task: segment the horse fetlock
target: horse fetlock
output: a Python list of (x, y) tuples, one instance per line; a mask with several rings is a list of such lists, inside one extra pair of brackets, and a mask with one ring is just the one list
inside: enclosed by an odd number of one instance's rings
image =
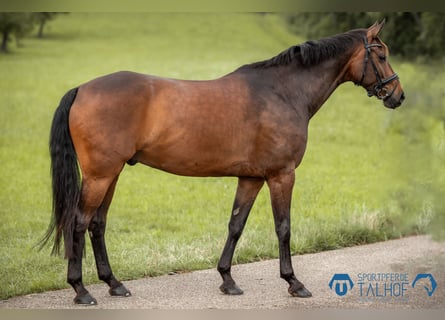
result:
[(229, 264), (223, 264), (219, 263), (217, 267), (217, 270), (226, 282), (225, 277), (227, 274), (227, 277), (231, 277), (231, 265)]

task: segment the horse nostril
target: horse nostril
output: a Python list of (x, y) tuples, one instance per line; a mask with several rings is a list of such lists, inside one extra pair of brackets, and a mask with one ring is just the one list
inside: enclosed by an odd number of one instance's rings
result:
[(404, 101), (405, 100), (405, 96), (403, 91), (400, 97), (400, 102)]

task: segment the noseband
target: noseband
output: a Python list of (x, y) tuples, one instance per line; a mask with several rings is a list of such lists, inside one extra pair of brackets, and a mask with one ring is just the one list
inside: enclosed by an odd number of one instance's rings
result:
[[(375, 75), (378, 83), (374, 86), (373, 90), (367, 90), (369, 97), (375, 96), (379, 99), (383, 100), (389, 97), (394, 93), (396, 86), (389, 92), (383, 87), (387, 84), (399, 78), (396, 72), (388, 78), (382, 79), (378, 72), (377, 68), (375, 64), (371, 58), (371, 63)], [(360, 81), (357, 85), (361, 86), (364, 80), (367, 68), (367, 66), (371, 52), (371, 47), (382, 47), (382, 45), (377, 43), (368, 43), (366, 35), (363, 39), (364, 43), (365, 53), (365, 57), (363, 71), (362, 76)]]

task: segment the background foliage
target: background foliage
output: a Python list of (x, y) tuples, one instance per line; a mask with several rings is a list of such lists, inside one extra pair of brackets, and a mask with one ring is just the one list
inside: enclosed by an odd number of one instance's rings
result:
[(42, 38), (44, 34), (44, 27), (47, 22), (55, 18), (60, 13), (50, 12), (33, 12), (35, 13), (28, 12), (24, 13), (12, 12), (0, 12), (0, 32), (2, 35), (2, 39), (0, 49), (0, 53), (4, 53), (9, 52), (8, 45), (14, 38), (18, 44), (18, 41), (33, 30), (35, 25), (38, 25), (37, 37)]
[(332, 12), (330, 13), (301, 13), (288, 16), (287, 20), (293, 32), (304, 36), (308, 38), (318, 38), (327, 36), (347, 30), (369, 26), (377, 20), (386, 19), (386, 25), (384, 33), (385, 40), (389, 45), (392, 53), (411, 60), (419, 57), (428, 58), (436, 58), (441, 57), (445, 51), (445, 12), (388, 12)]

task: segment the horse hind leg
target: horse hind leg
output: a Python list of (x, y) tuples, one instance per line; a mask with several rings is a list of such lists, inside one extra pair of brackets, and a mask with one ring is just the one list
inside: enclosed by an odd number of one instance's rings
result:
[(127, 297), (131, 296), (131, 292), (120, 282), (114, 277), (108, 258), (104, 234), (105, 236), (106, 220), (107, 214), (114, 192), (118, 177), (116, 177), (110, 185), (103, 201), (93, 218), (89, 226), (89, 234), (93, 249), (99, 279), (107, 283), (110, 288), (109, 293), (113, 296), (118, 296)]
[(67, 282), (72, 286), (76, 293), (76, 295), (74, 299), (74, 303), (78, 304), (89, 305), (96, 305), (97, 301), (90, 294), (85, 287), (82, 280), (82, 257), (85, 244), (85, 232), (87, 223), (82, 218), (81, 220), (82, 215), (79, 209), (76, 213), (77, 218), (76, 220), (73, 232), (72, 241), (72, 254), (68, 257), (68, 261)]
[[(74, 300), (75, 304), (94, 305), (98, 303), (90, 294), (85, 287), (82, 280), (82, 260), (85, 243), (85, 233), (93, 220), (97, 214), (101, 206), (109, 192), (110, 187), (113, 192), (117, 177), (90, 178), (84, 174), (81, 190), (80, 206), (76, 214), (76, 219), (73, 232), (73, 247), (72, 254), (68, 259), (68, 268), (67, 281), (72, 286), (76, 293)], [(108, 259), (100, 259), (101, 270), (106, 270), (106, 265), (104, 261)], [(102, 228), (93, 227), (96, 234)], [(108, 208), (111, 197), (110, 195), (108, 202), (104, 207)], [(100, 244), (100, 239), (96, 242)], [(96, 247), (100, 247), (97, 243)], [(104, 257), (100, 253), (99, 256)]]

